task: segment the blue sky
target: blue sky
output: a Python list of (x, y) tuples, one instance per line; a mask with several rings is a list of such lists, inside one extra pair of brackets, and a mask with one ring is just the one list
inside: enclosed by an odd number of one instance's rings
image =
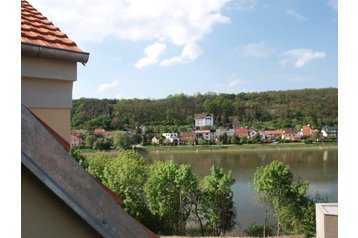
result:
[(95, 1), (67, 0), (58, 1), (40, 0), (29, 0), (31, 4), (46, 16), (84, 50), (90, 53), (89, 61), (85, 66), (78, 64), (78, 80), (74, 83), (73, 98), (87, 97), (100, 98), (164, 98), (170, 95), (182, 93), (190, 95), (209, 92), (228, 93), (309, 88), (338, 87), (338, 21), (337, 0), (198, 0), (194, 1), (188, 0), (157, 1), (133, 0), (129, 1), (121, 0)]

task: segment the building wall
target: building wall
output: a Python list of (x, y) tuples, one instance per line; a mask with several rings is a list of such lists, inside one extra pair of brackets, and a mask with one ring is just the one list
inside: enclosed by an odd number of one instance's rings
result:
[(51, 108), (33, 108), (29, 107), (30, 111), (40, 118), (43, 121), (51, 128), (55, 131), (64, 139), (70, 143), (70, 123), (71, 109)]
[(338, 208), (338, 204), (323, 203), (321, 204), (316, 204), (316, 237), (319, 238), (338, 238), (338, 214), (336, 211), (332, 212), (330, 212), (329, 208), (327, 209), (328, 206), (339, 209)]
[(72, 106), (72, 93), (73, 83), (77, 78), (77, 63), (58, 60), (48, 59), (37, 57), (22, 56), (21, 61), (21, 103), (27, 107), (37, 116), (68, 142), (70, 142), (70, 113)]
[(21, 237), (26, 238), (47, 238), (49, 237), (54, 238), (73, 237), (80, 238), (84, 237), (93, 238), (103, 237), (84, 220), (70, 208), (37, 178), (26, 167), (22, 165), (21, 170)]

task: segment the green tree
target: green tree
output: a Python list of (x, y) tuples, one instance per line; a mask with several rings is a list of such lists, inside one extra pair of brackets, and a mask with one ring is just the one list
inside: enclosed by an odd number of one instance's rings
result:
[(127, 133), (128, 132), (122, 131), (115, 131), (114, 134), (113, 139), (113, 143), (116, 148), (129, 149), (131, 145), (131, 140)]
[(164, 234), (177, 234), (184, 235), (186, 230), (186, 224), (190, 214), (192, 206), (191, 206), (194, 195), (197, 190), (197, 178), (192, 172), (191, 167), (186, 165), (181, 165), (170, 163), (157, 162), (151, 167), (151, 171), (148, 179), (144, 187), (145, 192), (149, 208), (153, 215), (159, 216), (161, 221), (161, 229)]
[(93, 135), (88, 133), (86, 136), (85, 141), (85, 146), (89, 148), (93, 148), (94, 144), (96, 141), (96, 137)]
[(200, 185), (202, 200), (200, 209), (206, 221), (206, 226), (210, 234), (217, 236), (224, 234), (229, 231), (234, 227), (235, 223), (235, 219), (236, 215), (233, 200), (233, 193), (230, 187), (234, 184), (235, 180), (231, 175), (231, 171), (226, 175), (222, 168), (218, 168), (217, 166), (213, 166), (210, 170), (210, 175), (205, 176), (202, 180)]
[(101, 181), (105, 180), (104, 179), (104, 169), (106, 165), (110, 160), (108, 153), (102, 152), (98, 152), (93, 155), (89, 157), (88, 158), (88, 164), (87, 171), (92, 175)]
[(81, 154), (80, 150), (76, 148), (72, 148), (71, 150), (71, 154), (72, 158), (74, 158), (79, 164), (80, 165), (85, 169), (88, 167), (88, 162), (85, 157)]
[(308, 187), (308, 182), (295, 181), (289, 167), (278, 161), (274, 161), (268, 165), (259, 167), (254, 174), (254, 179), (253, 183), (256, 191), (260, 194), (261, 198), (263, 197), (265, 202), (270, 202), (273, 208), (274, 213), (277, 220), (277, 235), (279, 236), (281, 232), (285, 233), (304, 234), (313, 234), (315, 229), (314, 202), (306, 195)]
[(128, 150), (120, 151), (117, 156), (109, 161), (105, 166), (103, 172), (103, 182), (114, 192), (121, 196), (123, 208), (132, 216), (148, 227), (155, 230), (154, 221), (153, 223), (154, 218), (151, 214), (147, 206), (145, 195), (143, 189), (145, 183), (148, 177), (148, 164), (138, 153)]

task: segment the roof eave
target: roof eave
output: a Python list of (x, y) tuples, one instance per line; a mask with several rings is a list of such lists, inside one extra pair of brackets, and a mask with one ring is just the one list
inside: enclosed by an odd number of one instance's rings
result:
[(45, 46), (31, 43), (23, 42), (21, 42), (21, 54), (23, 55), (37, 57), (41, 57), (55, 59), (63, 60), (73, 62), (79, 62), (84, 64), (88, 62), (89, 57), (89, 53), (86, 52), (74, 51), (63, 49)]

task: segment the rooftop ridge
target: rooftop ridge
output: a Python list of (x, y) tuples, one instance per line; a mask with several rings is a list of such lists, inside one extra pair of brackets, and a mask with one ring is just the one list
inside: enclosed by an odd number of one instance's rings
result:
[(56, 48), (63, 49), (80, 52), (83, 52), (83, 50), (77, 46), (75, 42), (68, 38), (68, 36), (64, 33), (50, 21), (25, 0), (21, 0), (21, 43), (29, 43), (51, 47)]

